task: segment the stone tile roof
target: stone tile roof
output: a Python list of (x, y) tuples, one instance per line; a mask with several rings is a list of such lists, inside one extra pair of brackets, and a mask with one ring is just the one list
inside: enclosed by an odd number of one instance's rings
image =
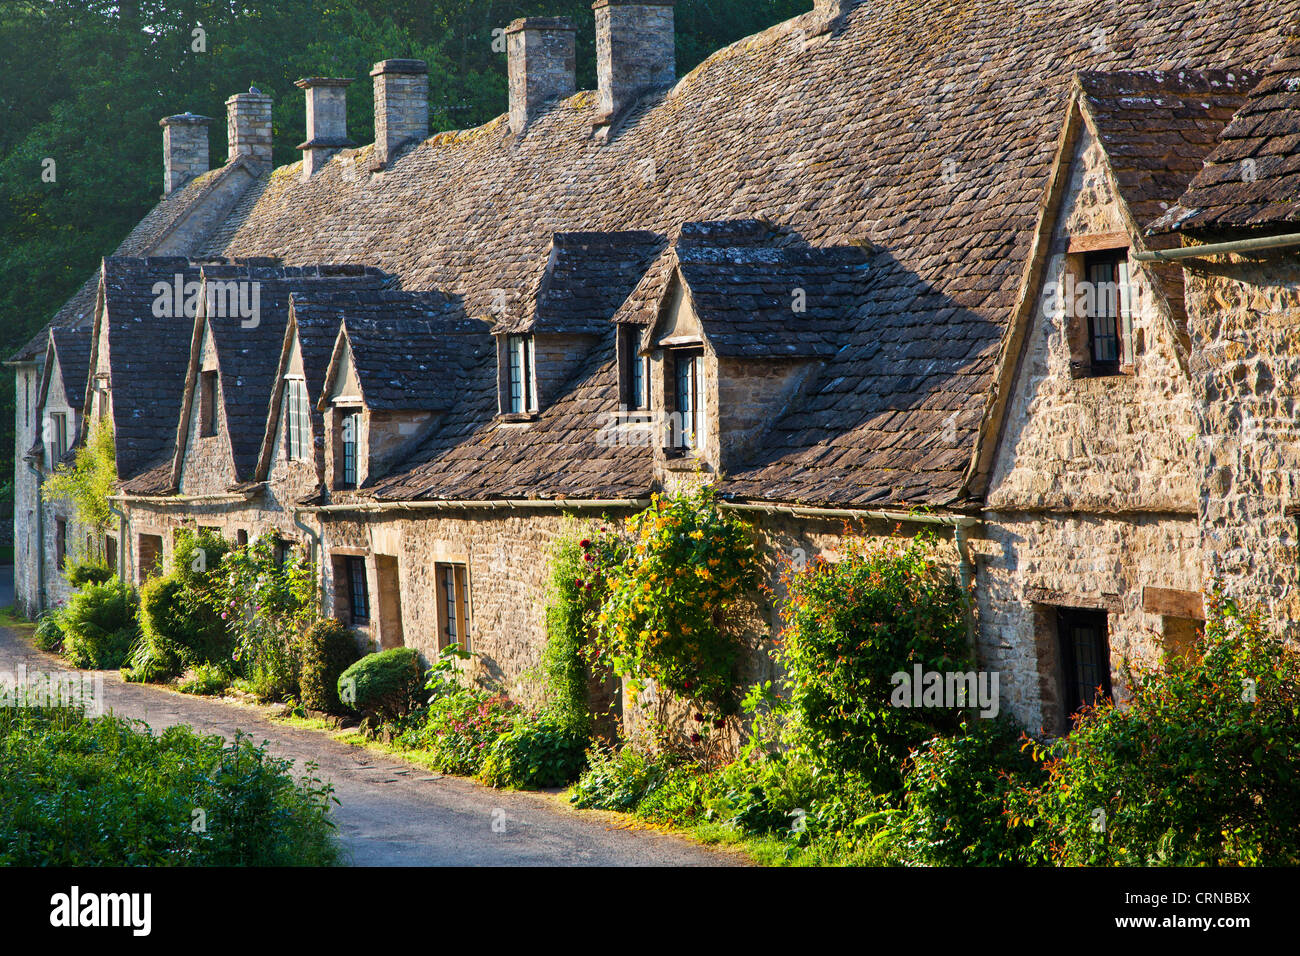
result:
[(697, 316), (714, 352), (721, 356), (823, 358), (833, 356), (850, 341), (860, 309), (866, 304), (871, 278), (868, 252), (858, 246), (823, 248), (790, 244), (788, 238), (777, 232), (748, 233), (742, 238), (718, 231), (707, 237), (687, 228), (673, 250), (679, 274), (686, 285)]
[(178, 417), (185, 386), (194, 316), (155, 317), (156, 282), (172, 284), (179, 275), (183, 284), (200, 281), (200, 265), (180, 257), (129, 258), (111, 257), (104, 260), (102, 268), (102, 290), (107, 327), (114, 427), (118, 474), (126, 482), (166, 462), (169, 468), (175, 444)]
[[(247, 167), (241, 159), (201, 175), (180, 189), (164, 197), (137, 225), (113, 253), (113, 257), (143, 257), (149, 255), (171, 232), (178, 223), (220, 189), (233, 177), (243, 174)], [(48, 328), (90, 326), (93, 322), (101, 274), (97, 271), (60, 309), (46, 327), (8, 360), (15, 362), (31, 361), (44, 350)], [(195, 231), (194, 244), (205, 241), (209, 231), (218, 224), (214, 222)]]
[(1300, 223), (1300, 37), (1290, 40), (1219, 137), (1219, 142), (1175, 206), (1152, 227), (1152, 232), (1255, 228)]
[[(835, 355), (804, 401), (775, 424), (762, 461), (733, 479), (735, 492), (819, 503), (947, 503), (959, 496), (1001, 338), (1013, 304), (1073, 77), (1077, 71), (1184, 67), (1229, 69), (1263, 61), (1300, 10), (1300, 2), (1157, 0), (1094, 7), (1083, 22), (1076, 4), (1047, 0), (1019, 4), (1016, 17), (995, 0), (967, 0), (942, 6), (902, 0), (854, 8), (836, 30), (812, 37), (807, 16), (734, 44), (711, 57), (668, 92), (647, 97), (604, 145), (590, 137), (598, 106), (592, 93), (580, 94), (545, 111), (519, 141), (509, 136), (505, 117), (478, 129), (438, 135), (411, 149), (377, 178), (364, 174), (370, 148), (342, 154), (306, 183), (297, 165), (278, 170), (250, 192), (207, 247), (211, 253), (283, 254), (291, 261), (365, 260), (402, 275), (405, 288), (440, 288), (463, 298), (468, 314), (492, 317), (493, 289), (527, 289), (546, 261), (554, 233), (640, 229), (668, 235), (683, 221), (761, 217), (788, 227), (817, 247), (870, 242), (877, 250), (873, 294), (850, 341)], [(574, 422), (599, 420), (617, 400), (610, 343), (604, 343), (567, 394), (526, 429), (497, 427), (494, 382), (467, 397), (406, 483), (395, 477), (383, 493), (458, 496), (609, 494), (648, 484), (648, 472), (626, 448), (614, 457)]]
[[(445, 411), (458, 401), (476, 367), (495, 360), (495, 347), (488, 322), (463, 317), (458, 307), (439, 293), (393, 292), (312, 297), (307, 304), (320, 316), (333, 309), (349, 344), (365, 402), (372, 410)], [(326, 389), (333, 378), (337, 364), (337, 354), (326, 376)]]
[(653, 231), (635, 231), (557, 233), (553, 237), (545, 267), (532, 290), (513, 308), (508, 305), (495, 330), (499, 333), (523, 332), (601, 335), (607, 331), (611, 319), (642, 278), (648, 265), (665, 246), (666, 238)]
[(240, 316), (209, 315), (221, 380), (224, 409), (230, 435), (236, 475), (239, 482), (252, 480), (257, 467), (275, 388), (281, 348), (289, 318), (290, 297), (296, 295), (322, 295), (346, 289), (375, 292), (393, 284), (393, 277), (375, 269), (357, 265), (337, 265), (293, 267), (266, 262), (205, 265), (201, 271), (206, 282), (256, 282), (259, 306), (256, 324), (249, 324)]
[[(778, 223), (813, 246), (873, 246), (871, 290), (851, 335), (799, 401), (775, 422), (759, 460), (731, 477), (731, 494), (819, 504), (948, 504), (960, 498), (1000, 345), (1014, 305), (1074, 76), (1080, 70), (1234, 69), (1266, 62), (1300, 12), (1300, 0), (1141, 0), (1082, 8), (1071, 0), (1022, 0), (1010, 12), (1004, 0), (898, 1), (856, 6), (830, 31), (819, 32), (812, 13), (726, 47), (666, 91), (647, 95), (603, 141), (592, 136), (598, 98), (588, 91), (551, 106), (517, 139), (503, 117), (475, 130), (439, 134), (409, 149), (378, 175), (368, 174), (373, 147), (343, 151), (307, 182), (298, 163), (264, 175), (196, 252), (230, 256), (277, 255), (292, 263), (364, 261), (400, 276), (404, 289), (441, 289), (462, 302), (468, 315), (492, 320), (496, 290), (534, 289), (557, 233), (644, 230), (672, 237), (683, 222), (759, 218)], [(648, 450), (603, 447), (595, 436), (618, 402), (612, 333), (595, 348), (559, 398), (526, 427), (496, 423), (496, 373), (479, 375), (410, 468), (377, 489), (389, 497), (620, 496), (644, 492), (651, 482)]]
[(1145, 228), (1164, 214), (1197, 174), (1223, 131), (1263, 74), (1250, 70), (1178, 70), (1168, 71), (1082, 72), (1079, 76), (1080, 87), (1125, 200), (1140, 228)]
[(51, 327), (49, 331), (50, 344), (57, 356), (62, 375), (66, 402), (68, 406), (79, 411), (84, 407), (89, 376), (91, 349), (91, 330), (88, 326), (75, 327)]
[[(1263, 74), (1250, 70), (1177, 70), (1165, 71), (1082, 72), (1078, 77), (1083, 110), (1089, 117), (1104, 148), (1117, 185), (1140, 233), (1145, 230), (1177, 201), (1199, 170), (1221, 133)], [(1178, 263), (1154, 263), (1147, 266), (1162, 288), (1179, 341), (1187, 344), (1183, 269)], [(1153, 247), (1169, 246), (1171, 241), (1147, 241)]]

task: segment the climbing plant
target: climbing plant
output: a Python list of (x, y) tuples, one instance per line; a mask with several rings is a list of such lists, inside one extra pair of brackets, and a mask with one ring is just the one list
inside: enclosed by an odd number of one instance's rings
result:
[(714, 489), (707, 486), (693, 494), (676, 497), (653, 496), (651, 507), (627, 520), (622, 533), (613, 531), (582, 544), (591, 570), (589, 582), (600, 596), (600, 606), (594, 610), (593, 645), (597, 656), (638, 688), (652, 680), (660, 692), (669, 692), (731, 716), (739, 710), (737, 666), (742, 648), (735, 612), (744, 596), (758, 585), (760, 564), (751, 528), (735, 514), (723, 511)]
[(109, 499), (117, 478), (114, 438), (111, 423), (105, 419), (94, 423), (85, 442), (78, 447), (73, 465), (57, 468), (44, 483), (42, 493), (46, 501), (71, 500), (79, 521), (101, 534), (108, 526), (112, 516)]

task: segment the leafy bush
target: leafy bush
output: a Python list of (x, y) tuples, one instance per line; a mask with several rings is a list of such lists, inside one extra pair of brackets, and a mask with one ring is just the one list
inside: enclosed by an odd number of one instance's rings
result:
[(34, 642), (38, 648), (50, 652), (58, 653), (63, 650), (65, 636), (60, 621), (59, 615), (53, 612), (47, 611), (39, 616), (34, 633)]
[(695, 494), (673, 498), (653, 497), (651, 507), (627, 520), (628, 541), (609, 535), (587, 543), (591, 576), (602, 603), (594, 621), (594, 643), (602, 661), (618, 674), (639, 683), (652, 680), (660, 689), (707, 704), (729, 715), (737, 713), (738, 662), (741, 650), (733, 616), (745, 594), (757, 585), (760, 567), (751, 528), (734, 514), (720, 508), (715, 490), (707, 485)]
[(133, 588), (117, 580), (101, 584), (88, 584), (73, 596), (58, 613), (59, 624), (64, 632), (64, 653), (74, 666), (92, 669), (115, 669), (122, 666), (138, 636), (138, 598)]
[(101, 584), (113, 579), (116, 575), (115, 570), (102, 563), (92, 562), (82, 562), (73, 565), (68, 569), (65, 575), (67, 581), (75, 588), (80, 588), (89, 583)]
[(790, 593), (779, 659), (786, 672), (785, 686), (803, 744), (811, 758), (829, 769), (864, 773), (876, 793), (897, 792), (901, 786), (900, 766), (910, 751), (936, 733), (955, 733), (964, 717), (962, 709), (892, 707), (893, 674), (910, 673), (917, 663), (927, 672), (969, 671), (965, 597), (951, 570), (939, 560), (936, 540), (923, 536), (904, 543), (875, 544), (861, 540), (845, 541), (839, 562), (814, 561), (802, 570), (788, 570), (783, 580)]
[(109, 497), (113, 494), (117, 476), (113, 428), (110, 419), (101, 419), (92, 423), (87, 439), (76, 448), (74, 463), (70, 466), (59, 466), (43, 483), (41, 493), (45, 501), (52, 501), (71, 500), (79, 521), (101, 533), (109, 525), (112, 515)]
[(629, 745), (618, 748), (594, 747), (587, 754), (588, 767), (571, 790), (570, 801), (579, 809), (596, 809), (623, 812), (633, 812), (650, 791), (663, 783), (669, 769), (649, 755)]
[(397, 720), (419, 706), (422, 677), (418, 656), (414, 649), (402, 647), (368, 655), (355, 662), (344, 671), (337, 680), (336, 687), (340, 700), (365, 717), (380, 721)]
[(1295, 865), (1300, 862), (1300, 832), (1295, 825), (1300, 802), (1300, 653), (1266, 632), (1258, 616), (1214, 598), (1205, 634), (1191, 659), (1168, 657), (1159, 671), (1138, 671), (1131, 676), (1132, 698), (1122, 709), (1107, 701), (1083, 711), (1073, 731), (1045, 754), (1047, 779), (1040, 787), (1028, 787), (1010, 797), (1013, 823), (1028, 829), (1034, 852), (1060, 865)]
[(332, 787), (308, 776), (295, 782), (290, 761), (273, 758), (241, 736), (228, 745), (220, 737), (203, 737), (186, 727), (173, 727), (156, 736), (145, 727), (114, 717), (89, 719), (72, 709), (7, 709), (0, 713), (0, 866), (240, 866), (333, 865), (340, 859), (328, 810)]
[(183, 693), (208, 696), (222, 695), (232, 683), (231, 675), (223, 666), (211, 664), (200, 664), (195, 667), (178, 686), (178, 690)]
[(338, 682), (341, 675), (361, 657), (355, 634), (336, 619), (322, 618), (304, 630), (300, 649), (301, 670), (299, 682), (302, 704), (309, 708), (333, 714), (340, 714), (346, 712), (338, 696)]
[(543, 710), (542, 713), (521, 718), (510, 731), (499, 737), (490, 745), (481, 772), (482, 779), (494, 787), (511, 787), (525, 789), (565, 786), (577, 779), (585, 765), (586, 734), (572, 725), (565, 715)]
[(219, 579), (215, 583), (216, 605), (225, 619), (233, 641), (232, 657), (241, 668), (262, 700), (282, 700), (299, 695), (301, 635), (319, 616), (319, 596), (315, 565), (297, 549), (291, 549), (281, 562), (277, 557), (275, 536), (267, 533), (245, 547), (230, 552), (221, 562)]
[(960, 736), (934, 738), (912, 756), (904, 782), (906, 814), (898, 819), (899, 853), (915, 864), (933, 866), (1003, 865), (1030, 861), (1028, 832), (1011, 826), (1005, 807), (1006, 796), (1014, 789), (1036, 783), (1042, 776), (1040, 766), (1022, 746), (1022, 730), (1008, 717), (968, 722)]
[(187, 532), (181, 535), (173, 553), (173, 569), (169, 574), (152, 577), (141, 590), (141, 627), (149, 648), (147, 656), (158, 674), (165, 676), (205, 664), (228, 664), (233, 656), (228, 623), (228, 613), (221, 607), (218, 587), (221, 575), (220, 565), (231, 547), (220, 535), (205, 531), (197, 535)]
[(588, 549), (571, 537), (563, 541), (553, 553), (546, 613), (547, 639), (542, 658), (550, 709), (576, 730), (587, 731), (591, 723), (589, 708), (589, 667), (585, 658), (588, 630), (586, 619), (594, 606), (590, 588), (584, 578), (589, 575)]
[(425, 750), (434, 765), (444, 772), (469, 776), (478, 775), (482, 770), (490, 748), (495, 741), (514, 729), (518, 707), (505, 696), (468, 688), (462, 688), (455, 692), (436, 698), (431, 702), (424, 722), (407, 730), (399, 739), (404, 747)]

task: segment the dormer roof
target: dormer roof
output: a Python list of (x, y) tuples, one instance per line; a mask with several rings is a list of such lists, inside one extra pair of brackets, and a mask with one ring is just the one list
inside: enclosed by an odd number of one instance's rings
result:
[(323, 318), (333, 314), (341, 329), (325, 378), (322, 408), (342, 365), (342, 350), (347, 345), (366, 406), (375, 410), (445, 411), (457, 402), (474, 367), (495, 353), (488, 322), (465, 317), (459, 306), (438, 292), (389, 292), (347, 293), (300, 300), (297, 306)]
[(498, 334), (543, 333), (598, 335), (608, 331), (610, 321), (643, 276), (648, 266), (667, 243), (667, 238), (649, 230), (604, 232), (567, 232), (554, 234), (545, 267), (530, 292), (495, 330)]

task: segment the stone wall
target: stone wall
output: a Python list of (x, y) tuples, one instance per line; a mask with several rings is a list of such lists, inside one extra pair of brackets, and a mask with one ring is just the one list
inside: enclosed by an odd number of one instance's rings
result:
[(1106, 610), (1111, 656), (1111, 683), (1118, 697), (1125, 697), (1124, 662), (1156, 665), (1179, 621), (1145, 609), (1144, 595), (1150, 587), (1193, 593), (1203, 590), (1198, 525), (1194, 516), (1137, 516), (1118, 518), (1087, 514), (1059, 515), (996, 512), (987, 514), (983, 537), (972, 539), (980, 627), (979, 656), (984, 667), (999, 673), (1003, 705), (1028, 728), (1056, 733), (1062, 729), (1055, 608)]
[(1192, 374), (1200, 415), (1203, 491), (1200, 508), (1206, 579), (1222, 587), (1225, 593), (1268, 612), (1280, 630), (1292, 637), (1300, 636), (1300, 542), (1294, 510), (1300, 506), (1300, 428), (1297, 424), (1300, 394), (1300, 267), (1293, 252), (1252, 259), (1237, 257), (1209, 262), (1190, 260), (1186, 265), (1186, 295), (1194, 353)]

